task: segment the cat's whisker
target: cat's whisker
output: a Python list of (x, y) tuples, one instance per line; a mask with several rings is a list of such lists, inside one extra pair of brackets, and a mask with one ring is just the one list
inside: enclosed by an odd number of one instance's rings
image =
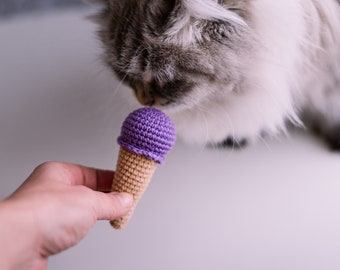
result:
[[(197, 106), (197, 110), (199, 111), (204, 123), (206, 132), (205, 133), (205, 141), (209, 141), (213, 134), (208, 133), (210, 129), (209, 124), (209, 122), (212, 122), (217, 123), (218, 126), (226, 126), (226, 119), (229, 124), (228, 125), (230, 129), (229, 137), (230, 136), (236, 140), (238, 140), (237, 139), (234, 134), (234, 126), (232, 121), (228, 113), (225, 108), (221, 106), (217, 103), (213, 105), (222, 111), (218, 114), (212, 114), (208, 105), (204, 106), (203, 104), (198, 104)], [(214, 144), (210, 146), (213, 146), (211, 147), (218, 148), (217, 143)], [(233, 145), (232, 150), (234, 150), (234, 146)], [(223, 138), (222, 140), (223, 140), (227, 138)], [(209, 118), (207, 117), (210, 116)]]

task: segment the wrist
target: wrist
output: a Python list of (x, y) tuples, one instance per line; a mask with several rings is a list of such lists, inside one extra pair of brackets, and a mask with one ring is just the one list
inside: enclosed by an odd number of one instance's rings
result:
[(13, 216), (10, 209), (10, 205), (7, 200), (0, 202), (0, 237), (1, 241), (0, 246), (0, 259), (2, 266), (5, 270), (13, 269), (13, 265), (15, 260), (15, 249), (16, 249), (15, 245), (18, 243), (16, 239), (12, 239), (13, 235), (15, 235), (14, 223)]
[(37, 248), (33, 225), (30, 221), (33, 217), (30, 216), (21, 205), (14, 200), (9, 199), (0, 202), (0, 258), (2, 269), (6, 270), (23, 269), (29, 269), (28, 265), (33, 261), (32, 258), (36, 257)]

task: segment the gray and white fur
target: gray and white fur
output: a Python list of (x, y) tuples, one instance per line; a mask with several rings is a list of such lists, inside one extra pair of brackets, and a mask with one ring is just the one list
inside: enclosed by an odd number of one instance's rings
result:
[(274, 135), (285, 130), (287, 120), (297, 125), (307, 125), (318, 131), (334, 149), (340, 149), (340, 0), (100, 0), (104, 8), (96, 17), (100, 25), (99, 34), (105, 49), (104, 60), (119, 78), (132, 87), (139, 102), (143, 105), (157, 107), (167, 112), (175, 122), (178, 133), (183, 139), (192, 143), (222, 145), (255, 141), (264, 134)]

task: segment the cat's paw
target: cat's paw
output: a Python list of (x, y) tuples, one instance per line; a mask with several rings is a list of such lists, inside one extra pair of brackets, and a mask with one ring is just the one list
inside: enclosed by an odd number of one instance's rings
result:
[(324, 140), (332, 151), (340, 151), (340, 124), (333, 126), (327, 125), (324, 123), (314, 123), (314, 125), (311, 125), (311, 130), (317, 135)]
[(340, 125), (337, 126), (332, 128), (325, 131), (321, 134), (332, 151), (340, 151)]
[(220, 148), (225, 148), (238, 149), (236, 150), (241, 149), (247, 146), (248, 144), (248, 140), (244, 138), (240, 139), (238, 139), (231, 137), (227, 137), (225, 140), (219, 143), (215, 144), (215, 147)]

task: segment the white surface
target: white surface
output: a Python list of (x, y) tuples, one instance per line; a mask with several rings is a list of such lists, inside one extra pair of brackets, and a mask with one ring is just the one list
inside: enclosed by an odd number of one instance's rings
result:
[[(99, 222), (79, 245), (50, 259), (49, 269), (109, 269), (130, 270), (134, 269), (257, 270), (304, 270), (334, 270), (340, 268), (340, 154), (331, 153), (318, 140), (300, 131), (291, 136), (250, 147), (242, 151), (221, 151), (188, 147), (179, 142), (167, 158), (166, 163), (158, 169), (149, 189), (141, 201), (131, 222), (125, 230), (120, 232), (112, 230), (107, 222)], [(20, 184), (37, 164), (47, 160), (60, 160), (104, 168), (114, 169), (118, 150), (116, 142), (122, 120), (137, 104), (122, 97), (131, 95), (129, 90), (120, 86), (99, 61), (100, 46), (95, 37), (93, 24), (83, 19), (86, 12), (74, 12), (27, 17), (10, 21), (0, 21), (0, 152), (0, 197), (4, 198)]]

